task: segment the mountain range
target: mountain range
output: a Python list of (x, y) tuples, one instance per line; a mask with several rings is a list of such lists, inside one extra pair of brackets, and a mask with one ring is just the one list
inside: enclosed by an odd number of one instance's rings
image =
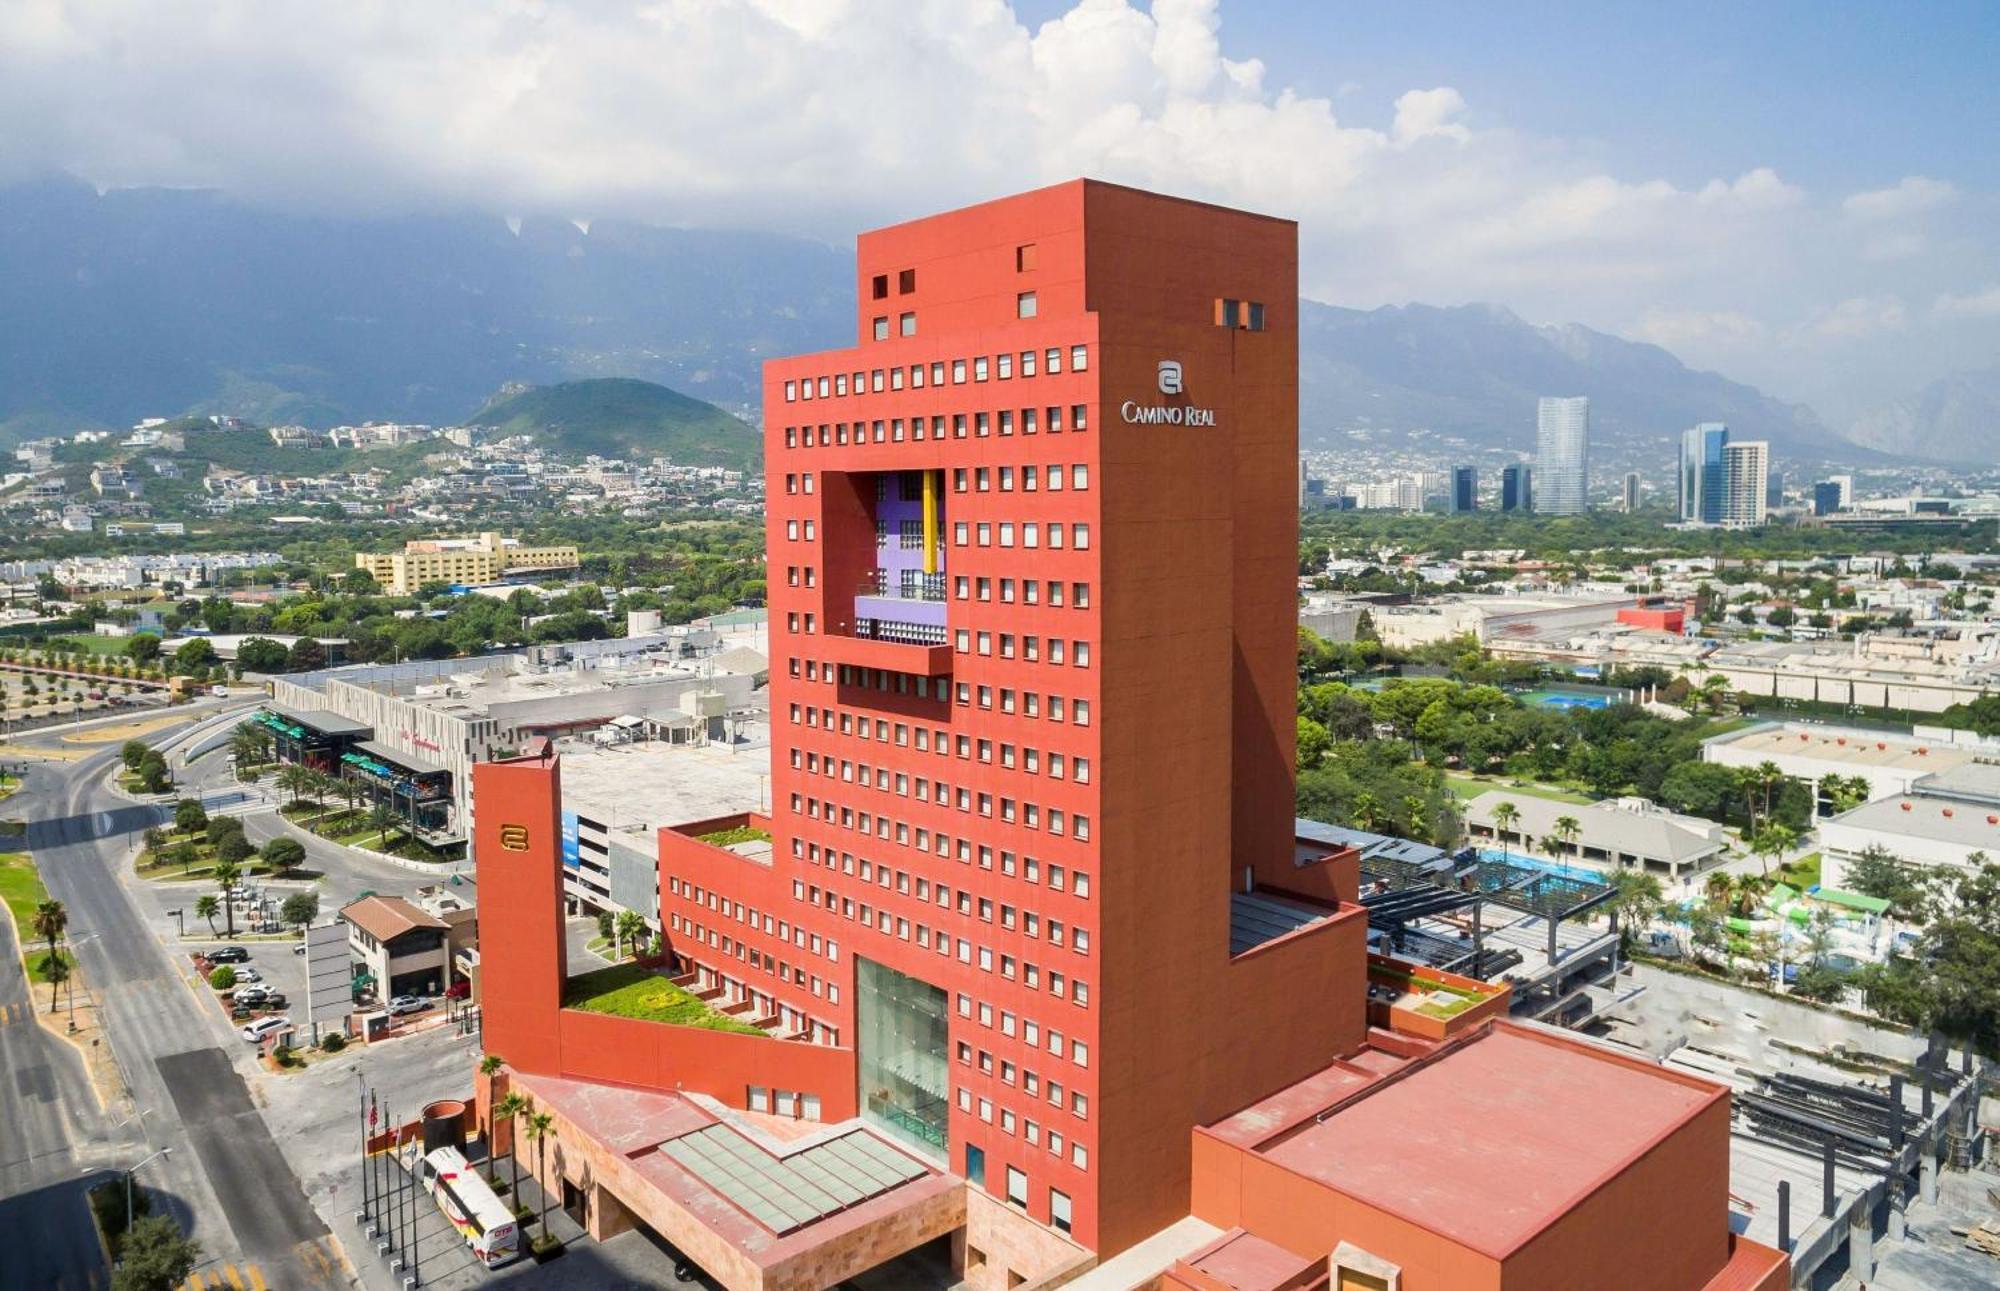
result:
[(662, 454), (681, 464), (745, 467), (761, 457), (758, 435), (752, 426), (714, 405), (649, 382), (628, 378), (596, 378), (542, 387), (513, 384), (501, 389), (467, 420), (502, 435), (529, 434), (571, 456), (589, 455), (643, 459)]
[[(12, 308), (0, 311), (0, 441), (185, 412), (226, 412), (264, 423), (388, 419), (449, 424), (467, 419), (496, 389), (606, 377), (638, 378), (754, 418), (763, 358), (853, 343), (853, 266), (848, 250), (763, 233), (449, 215), (365, 219), (288, 214), (198, 190), (97, 190), (61, 176), (0, 188), (0, 280)], [(1908, 411), (1870, 426), (1862, 449), (1830, 431), (1809, 411), (1713, 373), (1690, 370), (1665, 350), (1577, 326), (1531, 325), (1500, 306), (1395, 306), (1363, 311), (1301, 302), (1302, 437), (1323, 447), (1353, 428), (1428, 429), (1496, 449), (1532, 450), (1536, 396), (1590, 394), (1594, 441), (1656, 455), (1660, 443), (1694, 421), (1720, 420), (1790, 456), (1856, 458), (1926, 443), (1933, 420), (1976, 425), (1981, 405), (1972, 395), (1913, 400)]]

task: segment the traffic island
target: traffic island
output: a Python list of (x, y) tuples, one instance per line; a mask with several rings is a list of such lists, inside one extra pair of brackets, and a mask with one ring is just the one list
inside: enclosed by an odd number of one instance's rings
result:
[[(0, 899), (10, 917), (6, 922), (27, 976), (30, 996), (28, 1005), (40, 1025), (78, 1050), (100, 1109), (123, 1099), (126, 1089), (103, 1026), (102, 1013), (71, 950), (59, 940), (55, 949), (34, 946), (32, 929), (36, 911), (49, 896), (29, 853), (0, 851)], [(42, 987), (50, 991), (49, 1008), (41, 1008), (37, 998)]]

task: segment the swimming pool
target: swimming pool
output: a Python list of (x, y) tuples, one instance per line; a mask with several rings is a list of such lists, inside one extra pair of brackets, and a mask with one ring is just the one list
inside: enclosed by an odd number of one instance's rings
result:
[(1605, 885), (1612, 881), (1608, 872), (1581, 865), (1571, 865), (1548, 859), (1512, 852), (1502, 848), (1481, 847), (1478, 854), (1483, 861), (1502, 862), (1521, 868), (1540, 870), (1566, 878)]
[(1577, 708), (1604, 709), (1610, 706), (1611, 696), (1549, 690), (1533, 690), (1520, 695), (1523, 702), (1542, 707), (1565, 709)]

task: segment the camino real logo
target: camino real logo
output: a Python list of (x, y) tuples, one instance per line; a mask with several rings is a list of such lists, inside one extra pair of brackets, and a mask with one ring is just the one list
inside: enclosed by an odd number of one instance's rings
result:
[(502, 849), (512, 851), (528, 851), (530, 838), (529, 829), (524, 825), (502, 823), (499, 833), (499, 841)]
[[(1134, 400), (1127, 400), (1120, 405), (1120, 415), (1125, 422), (1134, 424), (1212, 427), (1216, 424), (1214, 409), (1178, 403), (1142, 404)], [(1185, 393), (1183, 368), (1179, 360), (1159, 360), (1156, 379), (1159, 394), (1170, 398), (1181, 397)]]

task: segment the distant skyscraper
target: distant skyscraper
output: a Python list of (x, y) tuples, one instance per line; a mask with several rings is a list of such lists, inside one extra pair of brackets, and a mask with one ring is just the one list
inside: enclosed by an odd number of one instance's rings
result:
[(1626, 514), (1634, 513), (1639, 509), (1642, 489), (1642, 479), (1637, 471), (1628, 471), (1624, 477), (1623, 490), (1623, 503)]
[(1831, 514), (1840, 508), (1841, 486), (1833, 480), (1814, 484), (1812, 495), (1812, 513), (1816, 516), (1823, 516)]
[(1535, 508), (1539, 513), (1553, 515), (1580, 515), (1588, 509), (1588, 397), (1541, 397), (1538, 408), (1537, 489), (1539, 495)]
[(1784, 503), (1783, 473), (1776, 469), (1770, 469), (1767, 476), (1766, 491), (1766, 501), (1767, 509), (1777, 509), (1782, 507)]
[(1478, 489), (1476, 468), (1468, 465), (1453, 468), (1450, 481), (1450, 510), (1453, 514), (1474, 512), (1477, 508), (1477, 495)]
[(1722, 522), (1725, 493), (1724, 457), (1729, 438), (1729, 429), (1724, 423), (1702, 423), (1683, 432), (1679, 460), (1678, 491), (1679, 518), (1683, 523), (1716, 524)]
[(1851, 474), (1831, 476), (1829, 481), (1839, 488), (1838, 509), (1844, 510), (1851, 509), (1854, 505), (1854, 480)]
[(1529, 511), (1533, 510), (1532, 491), (1532, 470), (1527, 464), (1514, 464), (1503, 468), (1501, 494), (1501, 508), (1502, 512)]
[(1764, 524), (1767, 515), (1766, 498), (1769, 459), (1768, 444), (1761, 442), (1737, 442), (1724, 445), (1724, 470), (1726, 485), (1721, 524), (1735, 526), (1752, 526)]

